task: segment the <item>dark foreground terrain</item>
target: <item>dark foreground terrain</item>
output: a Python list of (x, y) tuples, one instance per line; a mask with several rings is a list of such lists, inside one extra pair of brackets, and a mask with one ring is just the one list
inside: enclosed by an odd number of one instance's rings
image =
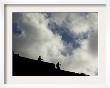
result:
[(41, 60), (42, 61), (38, 60), (34, 60), (27, 58), (22, 57), (16, 54), (13, 54), (13, 73), (12, 71), (13, 74), (11, 75), (16, 76), (90, 76), (83, 73), (79, 74), (81, 73), (77, 73), (61, 70), (59, 69), (61, 68), (57, 69), (59, 68), (55, 68), (55, 64), (46, 62), (44, 62)]

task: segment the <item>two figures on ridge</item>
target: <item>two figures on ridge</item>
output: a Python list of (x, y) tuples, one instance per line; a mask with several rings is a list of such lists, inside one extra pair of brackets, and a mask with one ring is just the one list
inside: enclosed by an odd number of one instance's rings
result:
[[(56, 65), (56, 67), (59, 71), (60, 69), (60, 65), (62, 65), (58, 62)], [(42, 61), (43, 59), (42, 60), (40, 55), (38, 58), (38, 61)]]

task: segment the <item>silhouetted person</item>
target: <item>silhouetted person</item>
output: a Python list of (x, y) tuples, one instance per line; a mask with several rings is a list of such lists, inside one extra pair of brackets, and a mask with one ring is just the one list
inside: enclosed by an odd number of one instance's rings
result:
[(42, 61), (43, 59), (42, 60), (40, 55), (38, 58), (38, 61)]
[(60, 66), (59, 61), (56, 65), (56, 67), (59, 71), (60, 70)]

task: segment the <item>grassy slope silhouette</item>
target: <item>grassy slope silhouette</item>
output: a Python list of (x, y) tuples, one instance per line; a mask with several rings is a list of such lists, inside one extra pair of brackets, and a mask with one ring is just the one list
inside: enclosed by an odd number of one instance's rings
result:
[(11, 75), (16, 76), (90, 76), (83, 73), (78, 73), (66, 71), (55, 68), (55, 64), (41, 61), (37, 60), (33, 60), (28, 58), (22, 57), (18, 55), (13, 53), (13, 73), (12, 71), (13, 74)]

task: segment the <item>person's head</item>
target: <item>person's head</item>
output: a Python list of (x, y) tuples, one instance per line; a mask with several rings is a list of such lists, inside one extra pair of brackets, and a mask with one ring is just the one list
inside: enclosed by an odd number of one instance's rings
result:
[(38, 57), (41, 58), (41, 56)]

